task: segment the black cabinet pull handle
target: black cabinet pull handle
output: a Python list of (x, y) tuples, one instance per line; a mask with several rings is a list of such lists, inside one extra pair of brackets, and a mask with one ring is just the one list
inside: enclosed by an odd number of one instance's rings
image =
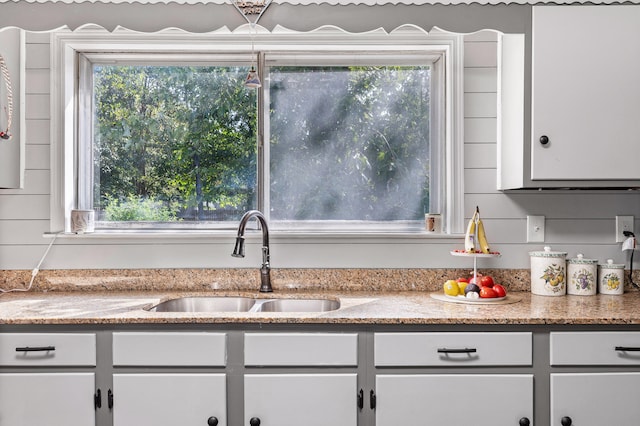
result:
[(640, 347), (630, 347), (620, 346), (616, 346), (615, 349), (615, 351), (629, 352), (640, 352)]
[(357, 404), (359, 409), (362, 410), (364, 406), (364, 394), (363, 389), (360, 389), (357, 396)]
[(572, 420), (570, 417), (566, 416), (565, 416), (561, 418), (561, 422), (560, 422), (562, 426), (571, 426), (572, 424)]
[(51, 351), (55, 351), (55, 346), (43, 346), (41, 347), (16, 347), (16, 352), (38, 352)]
[(249, 422), (250, 426), (259, 426), (261, 422), (259, 418), (255, 417), (252, 417)]
[(114, 398), (113, 393), (111, 389), (108, 389), (107, 399), (108, 403), (108, 408), (111, 409), (113, 408), (114, 402)]
[(375, 410), (377, 402), (377, 398), (375, 393), (374, 390), (371, 390), (370, 393), (370, 408)]
[(100, 408), (101, 408), (102, 404), (101, 394), (101, 390), (99, 389), (98, 388), (96, 392), (94, 395), (94, 407), (96, 410)]
[(539, 140), (539, 142), (543, 145), (547, 145), (549, 142), (549, 137), (545, 135), (542, 135)]
[(530, 420), (526, 417), (524, 417), (519, 420), (519, 426), (530, 426)]
[(214, 416), (212, 416), (207, 419), (207, 425), (210, 426), (217, 426), (218, 424), (218, 419)]
[(452, 349), (446, 348), (438, 348), (437, 351), (439, 353), (449, 354), (454, 353), (476, 353), (478, 349), (474, 348), (460, 348), (456, 349), (456, 348)]

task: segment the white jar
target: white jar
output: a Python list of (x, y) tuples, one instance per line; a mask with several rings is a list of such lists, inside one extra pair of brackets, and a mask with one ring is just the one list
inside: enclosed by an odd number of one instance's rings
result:
[(624, 264), (613, 264), (613, 259), (608, 259), (606, 264), (601, 264), (598, 266), (599, 270), (598, 275), (598, 291), (602, 294), (622, 295), (624, 292)]
[(531, 260), (531, 291), (533, 294), (547, 296), (561, 296), (566, 294), (566, 252), (552, 252), (550, 247), (544, 247), (544, 251), (530, 252)]
[(595, 295), (597, 290), (597, 259), (585, 259), (583, 254), (578, 254), (576, 258), (567, 260), (567, 274), (568, 280), (567, 289), (567, 293), (571, 295), (587, 295), (585, 296)]

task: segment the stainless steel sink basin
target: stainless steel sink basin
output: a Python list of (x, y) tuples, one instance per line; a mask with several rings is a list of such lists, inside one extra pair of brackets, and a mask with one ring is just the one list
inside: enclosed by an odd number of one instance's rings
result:
[(320, 299), (273, 299), (261, 303), (260, 311), (265, 312), (324, 312), (336, 310), (340, 307), (340, 302), (336, 300)]
[(160, 303), (150, 309), (150, 311), (161, 312), (247, 312), (255, 305), (255, 299), (246, 297), (207, 296), (201, 297), (185, 297), (168, 300)]
[(165, 301), (147, 309), (152, 312), (180, 312), (184, 313), (207, 312), (324, 312), (336, 310), (341, 306), (339, 300), (295, 298), (263, 299), (255, 299), (251, 297), (217, 296), (194, 296), (190, 297), (182, 297)]

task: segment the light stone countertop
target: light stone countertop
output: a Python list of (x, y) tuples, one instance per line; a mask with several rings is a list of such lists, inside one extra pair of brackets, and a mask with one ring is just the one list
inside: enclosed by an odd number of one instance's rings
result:
[[(640, 292), (627, 283), (624, 296), (571, 296), (549, 297), (532, 295), (529, 291), (529, 270), (482, 270), (508, 288), (508, 300), (516, 303), (490, 305), (453, 303), (434, 299), (431, 294), (441, 294), (444, 280), (470, 274), (467, 269), (272, 269), (273, 293), (263, 294), (256, 292), (259, 286), (257, 269), (145, 269), (140, 270), (42, 270), (36, 278), (29, 292), (0, 293), (0, 325), (59, 324), (79, 325), (88, 324), (327, 324), (411, 325), (432, 324), (504, 324), (615, 325), (640, 324)], [(261, 298), (295, 297), (340, 299), (341, 308), (329, 312), (295, 313), (242, 312), (177, 313), (151, 312), (145, 310), (162, 301), (183, 296), (208, 296), (247, 296)], [(0, 289), (26, 288), (32, 271), (0, 270)]]
[[(0, 325), (51, 324), (89, 325), (94, 324), (264, 324), (270, 323), (301, 324), (395, 324), (399, 325), (442, 324), (524, 324), (601, 325), (640, 324), (640, 292), (634, 291), (626, 293), (622, 296), (609, 296), (605, 295), (548, 297), (532, 295), (527, 292), (515, 292), (508, 294), (516, 303), (488, 305), (452, 303), (434, 299), (426, 292), (343, 293), (313, 292), (282, 292), (265, 295), (243, 292), (119, 292), (104, 291), (92, 292), (7, 293), (0, 296)], [(273, 313), (263, 312), (251, 313), (243, 312), (177, 313), (151, 312), (144, 310), (164, 300), (182, 296), (203, 296), (212, 295), (246, 295), (260, 297), (311, 297), (340, 298), (341, 306), (338, 310), (321, 313)]]

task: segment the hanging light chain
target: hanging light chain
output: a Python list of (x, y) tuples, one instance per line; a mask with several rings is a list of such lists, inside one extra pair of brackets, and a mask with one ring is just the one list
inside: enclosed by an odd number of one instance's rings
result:
[(11, 137), (10, 130), (12, 124), (13, 110), (13, 96), (11, 80), (9, 70), (3, 57), (0, 53), (0, 71), (4, 80), (6, 88), (7, 94), (6, 96), (7, 104), (4, 108), (5, 113), (7, 118), (7, 124), (5, 132), (0, 130), (0, 139), (8, 139)]

